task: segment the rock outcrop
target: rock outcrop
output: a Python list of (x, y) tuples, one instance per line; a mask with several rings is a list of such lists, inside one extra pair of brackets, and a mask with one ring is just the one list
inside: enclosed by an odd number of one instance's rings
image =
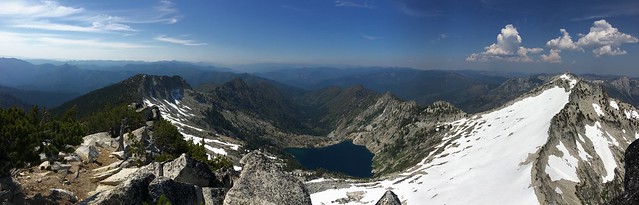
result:
[(180, 182), (164, 177), (158, 177), (149, 184), (149, 197), (153, 200), (151, 204), (158, 204), (158, 201), (162, 195), (167, 198), (172, 204), (193, 205), (198, 205), (204, 203), (204, 199), (201, 188), (195, 185)]
[[(140, 204), (145, 203), (152, 204), (156, 204), (161, 195), (173, 204), (221, 204), (228, 189), (221, 186), (224, 183), (211, 183), (220, 180), (216, 180), (214, 175), (206, 164), (195, 160), (184, 154), (175, 160), (163, 163), (154, 162), (139, 168), (123, 168), (115, 164), (112, 169), (104, 169), (105, 173), (115, 170), (116, 173), (108, 173), (109, 178), (100, 180), (100, 184), (111, 185), (115, 186), (113, 189), (105, 190), (99, 192), (81, 202), (80, 204), (96, 204), (100, 205), (121, 204)], [(215, 187), (208, 187), (213, 184), (218, 185)]]
[(296, 178), (282, 170), (282, 168), (270, 160), (269, 156), (259, 151), (253, 151), (242, 158), (240, 162), (245, 165), (240, 177), (226, 195), (224, 202), (225, 205), (258, 205), (273, 204), (284, 205), (289, 204), (294, 205), (311, 204), (309, 193), (303, 183)]
[(204, 205), (222, 205), (224, 201), (225, 196), (229, 189), (225, 188), (224, 188), (202, 187), (202, 193), (204, 200)]
[(75, 150), (75, 154), (76, 154), (81, 158), (82, 162), (87, 163), (92, 163), (96, 161), (99, 155), (99, 151), (98, 150), (95, 146), (91, 145), (81, 145)]
[(390, 190), (386, 191), (384, 195), (377, 201), (376, 205), (401, 205), (401, 203), (396, 194), (391, 191)]
[(164, 164), (163, 168), (164, 172), (164, 176), (180, 182), (188, 183), (197, 185), (203, 187), (210, 186), (212, 180), (214, 176), (209, 167), (205, 164), (187, 157), (186, 154), (182, 154), (182, 155), (171, 162)]
[(157, 177), (151, 173), (136, 173), (123, 183), (117, 186), (112, 190), (98, 193), (84, 200), (79, 204), (111, 205), (118, 204), (128, 204), (135, 205), (144, 203), (148, 203), (149, 193), (149, 184)]
[(639, 140), (635, 140), (634, 142), (630, 144), (626, 150), (625, 155), (625, 169), (624, 188), (624, 192), (618, 196), (608, 203), (610, 205), (618, 205), (639, 204)]

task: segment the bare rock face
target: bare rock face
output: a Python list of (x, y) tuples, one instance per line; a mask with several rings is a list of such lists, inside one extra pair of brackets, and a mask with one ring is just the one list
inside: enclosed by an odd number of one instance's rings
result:
[(81, 158), (82, 162), (87, 163), (92, 163), (96, 161), (99, 155), (99, 152), (95, 146), (91, 145), (80, 145), (75, 151), (76, 154)]
[(162, 195), (171, 202), (171, 204), (198, 205), (204, 203), (204, 199), (201, 193), (202, 193), (201, 188), (196, 186), (192, 184), (181, 183), (165, 177), (158, 177), (149, 184), (149, 197), (154, 200), (152, 204), (158, 204), (158, 200)]
[(83, 141), (82, 145), (88, 146), (91, 145), (104, 148), (105, 147), (110, 147), (111, 145), (114, 140), (113, 139), (108, 132), (100, 132), (83, 137)]
[(635, 140), (634, 142), (630, 144), (626, 150), (625, 155), (625, 168), (624, 189), (623, 193), (612, 200), (607, 204), (614, 205), (639, 204), (639, 140)]
[(195, 160), (189, 157), (183, 154), (171, 162), (166, 163), (163, 167), (163, 176), (173, 179), (180, 182), (189, 183), (197, 185), (203, 187), (209, 186), (212, 180), (215, 177), (208, 166), (201, 162)]
[(157, 177), (153, 174), (149, 173), (136, 173), (131, 176), (128, 180), (121, 184), (117, 186), (112, 190), (98, 193), (84, 200), (79, 204), (105, 205), (128, 204), (134, 205), (141, 204), (147, 202), (148, 204), (149, 193), (148, 189), (150, 183)]
[(224, 205), (288, 205), (286, 204), (296, 205), (311, 204), (309, 193), (303, 183), (296, 178), (282, 170), (279, 166), (272, 162), (267, 155), (259, 151), (253, 151), (242, 158), (241, 162), (245, 164), (240, 177), (229, 191), (224, 200)]
[(376, 205), (401, 205), (401, 203), (397, 196), (392, 191), (388, 190), (389, 191), (386, 191), (384, 195), (377, 201)]
[(225, 188), (220, 188), (206, 187), (202, 187), (202, 192), (204, 200), (204, 205), (222, 205), (224, 201), (224, 198), (229, 189)]

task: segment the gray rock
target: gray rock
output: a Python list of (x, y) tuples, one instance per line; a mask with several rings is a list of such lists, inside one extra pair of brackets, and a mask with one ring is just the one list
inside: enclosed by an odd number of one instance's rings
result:
[(283, 205), (290, 204), (294, 205), (307, 204), (311, 204), (309, 193), (303, 183), (296, 178), (282, 170), (281, 167), (272, 162), (265, 154), (259, 151), (253, 151), (242, 158), (241, 162), (245, 163), (243, 170), (239, 178), (227, 194), (224, 200), (224, 205), (253, 205), (272, 204)]
[(180, 182), (175, 181), (171, 179), (164, 177), (158, 177), (149, 184), (149, 195), (152, 200), (152, 204), (158, 204), (158, 199), (162, 196), (166, 197), (171, 204), (198, 205), (205, 202), (200, 188), (192, 184), (188, 184)]
[(51, 189), (48, 198), (49, 198), (60, 203), (68, 202), (69, 203), (75, 203), (79, 200), (78, 199), (74, 193), (68, 190), (62, 189)]
[(634, 142), (629, 145), (625, 152), (625, 169), (624, 188), (624, 192), (609, 202), (608, 204), (613, 205), (639, 204), (639, 140), (635, 140)]
[(229, 190), (226, 188), (219, 188), (207, 187), (203, 187), (202, 189), (202, 193), (204, 200), (204, 205), (222, 205), (226, 194)]
[(137, 172), (139, 173), (132, 174), (128, 180), (111, 190), (97, 193), (80, 202), (80, 204), (105, 205), (128, 204), (135, 205), (145, 203), (149, 203), (149, 193), (148, 189), (150, 182), (154, 180), (157, 177), (153, 174), (149, 173), (141, 173)]
[(233, 185), (234, 181), (236, 181), (239, 177), (239, 172), (236, 171), (231, 168), (227, 169), (219, 169), (214, 172), (215, 178), (212, 185), (214, 187), (220, 187), (230, 189)]
[(376, 205), (401, 205), (401, 203), (397, 196), (392, 192), (393, 191), (387, 190), (383, 196), (377, 201)]
[(72, 155), (64, 156), (66, 157), (62, 158), (68, 162), (72, 162), (81, 161), (81, 159), (78, 155), (74, 154), (70, 154)]
[(163, 171), (163, 167), (162, 163), (154, 162), (151, 163), (140, 168), (137, 172), (144, 173), (151, 173), (155, 175), (156, 176), (164, 176)]
[(189, 183), (197, 185), (203, 187), (209, 186), (214, 178), (214, 176), (209, 167), (205, 164), (201, 162), (195, 160), (183, 154), (181, 156), (170, 162), (164, 164), (163, 169), (163, 176), (173, 179), (180, 182)]
[(91, 145), (85, 146), (86, 145), (81, 145), (75, 150), (75, 154), (76, 154), (81, 158), (82, 162), (87, 163), (92, 163), (96, 161), (99, 155), (99, 152), (95, 146)]
[(21, 188), (20, 190), (20, 186), (11, 176), (8, 176), (0, 178), (0, 204), (4, 204), (4, 202), (10, 202), (8, 203), (15, 202), (19, 199), (19, 195), (22, 195)]
[(51, 165), (49, 161), (45, 161), (43, 162), (37, 167), (41, 170), (49, 170), (51, 169)]
[(97, 133), (83, 137), (83, 141), (82, 145), (88, 146), (91, 145), (104, 148), (105, 147), (109, 147), (113, 144), (112, 143), (114, 140), (108, 132), (99, 132), (101, 133)]

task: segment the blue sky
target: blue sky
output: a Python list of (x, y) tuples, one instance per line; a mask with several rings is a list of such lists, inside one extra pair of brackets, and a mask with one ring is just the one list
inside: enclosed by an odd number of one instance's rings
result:
[(639, 31), (639, 2), (618, 0), (603, 1), (597, 0), (538, 0), (534, 1), (512, 0), (488, 0), (474, 1), (452, 0), (369, 0), (347, 1), (313, 0), (122, 0), (100, 1), (74, 0), (2, 0), (0, 4), (0, 56), (24, 58), (71, 60), (176, 60), (214, 63), (227, 65), (261, 63), (289, 63), (329, 65), (412, 67), (422, 69), (464, 69), (541, 72), (561, 72), (565, 71), (638, 75)]

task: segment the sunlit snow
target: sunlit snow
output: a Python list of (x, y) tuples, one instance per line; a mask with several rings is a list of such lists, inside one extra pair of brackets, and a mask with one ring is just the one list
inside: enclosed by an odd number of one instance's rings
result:
[(585, 125), (586, 132), (586, 136), (591, 140), (594, 145), (595, 151), (600, 157), (603, 162), (605, 170), (606, 170), (606, 174), (603, 179), (603, 183), (613, 180), (615, 175), (614, 170), (617, 166), (614, 156), (609, 147), (611, 143), (609, 140), (600, 129), (602, 125), (597, 121), (594, 126)]
[(612, 107), (617, 110), (619, 110), (619, 107), (616, 101), (612, 100), (610, 100), (610, 103), (609, 103), (611, 107)]
[(599, 116), (603, 116), (605, 115), (601, 108), (598, 104), (594, 103), (592, 103), (592, 105), (595, 111)]
[[(554, 87), (543, 92), (537, 96), (526, 98), (500, 110), (485, 114), (474, 118), (461, 120), (451, 123), (456, 131), (456, 136), (449, 136), (443, 141), (452, 141), (442, 153), (429, 157), (434, 159), (426, 164), (422, 162), (408, 172), (402, 173), (398, 178), (365, 184), (359, 184), (353, 185), (349, 188), (327, 190), (310, 195), (314, 204), (333, 204), (336, 199), (346, 197), (347, 192), (363, 191), (363, 197), (360, 201), (366, 204), (373, 204), (388, 189), (392, 189), (400, 199), (409, 204), (539, 204), (531, 180), (531, 174), (532, 164), (526, 162), (530, 154), (534, 153), (547, 141), (549, 128), (552, 117), (561, 110), (568, 101), (569, 93), (564, 88)], [(358, 202), (352, 202), (348, 204), (361, 204)]]
[(575, 182), (580, 182), (579, 178), (576, 172), (576, 169), (578, 164), (578, 160), (570, 154), (568, 150), (561, 141), (557, 147), (563, 155), (561, 157), (553, 155), (550, 155), (548, 159), (548, 165), (546, 168), (546, 172), (550, 177), (552, 181), (557, 181), (563, 179)]

